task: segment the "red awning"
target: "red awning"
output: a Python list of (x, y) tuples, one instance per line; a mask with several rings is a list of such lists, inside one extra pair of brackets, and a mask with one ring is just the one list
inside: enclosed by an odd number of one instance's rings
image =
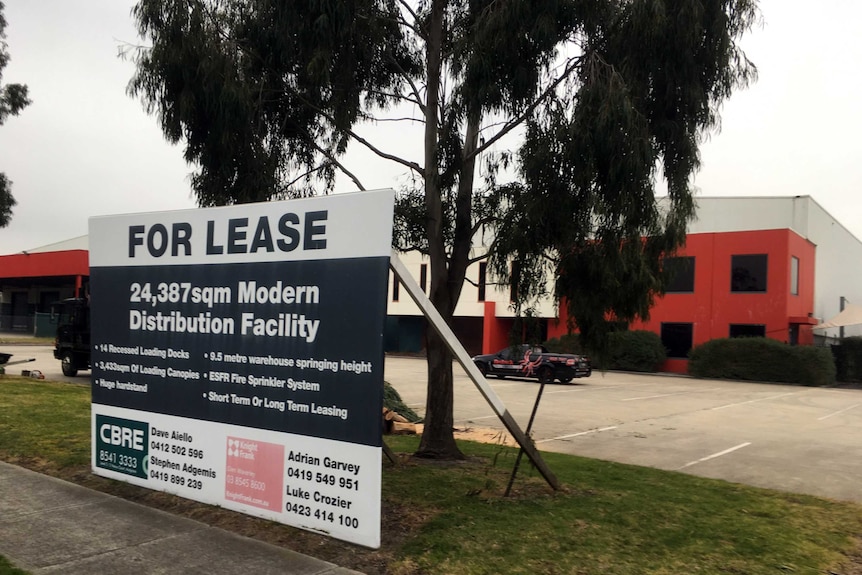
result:
[(0, 256), (0, 279), (9, 279), (35, 277), (76, 276), (89, 276), (88, 250), (67, 250), (52, 252), (24, 253)]

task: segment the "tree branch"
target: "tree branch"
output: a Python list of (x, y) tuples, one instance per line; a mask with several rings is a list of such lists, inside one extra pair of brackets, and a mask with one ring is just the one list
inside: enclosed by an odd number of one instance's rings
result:
[(402, 246), (396, 247), (396, 249), (402, 253), (406, 253), (412, 251), (418, 252), (423, 255), (428, 255), (428, 251), (427, 247), (423, 247), (417, 244), (418, 245)]
[(415, 98), (415, 100), (406, 99), (409, 101), (416, 103), (419, 107), (423, 115), (426, 115), (426, 109), (421, 97), (421, 93), (411, 77), (406, 72), (397, 60), (391, 56), (391, 53), (388, 53), (389, 58), (398, 70), (401, 75), (410, 86)]
[(487, 252), (479, 256), (476, 256), (467, 260), (468, 266), (481, 261), (486, 260), (489, 258), (488, 253)]
[(419, 21), (418, 15), (408, 3), (406, 0), (398, 0), (404, 10), (406, 10), (410, 15), (413, 18), (414, 24), (411, 24), (405, 20), (402, 21), (403, 24), (415, 32), (422, 39), (427, 41), (427, 35), (422, 33), (421, 29), (418, 28), (415, 23)]
[(575, 69), (580, 65), (584, 58), (582, 54), (581, 56), (571, 59), (564, 72), (556, 79), (519, 115), (511, 121), (499, 132), (479, 146), (472, 152), (472, 156), (478, 155), (491, 146), (516, 127), (523, 123), (530, 114), (547, 98), (551, 95), (564, 80), (568, 78)]
[(424, 169), (416, 163), (382, 151), (368, 141), (357, 134), (353, 130), (347, 129), (343, 131), (356, 141), (363, 145), (376, 155), (380, 157), (400, 164), (418, 173), (419, 175), (424, 176)]
[[(420, 100), (412, 98), (403, 94), (392, 93), (374, 90), (370, 90), (368, 94), (374, 94), (397, 100), (414, 104), (420, 107), (424, 115), (424, 104)], [(415, 89), (411, 82), (411, 90)]]
[[(363, 145), (379, 157), (398, 163), (416, 172), (424, 177), (424, 169), (416, 163), (382, 151), (350, 129), (345, 129), (344, 132), (356, 141)], [(365, 189), (357, 177), (348, 170), (326, 150), (319, 146), (311, 135), (307, 134), (313, 146), (317, 149), (356, 184), (361, 189)], [(337, 127), (337, 123), (332, 116), (305, 99), (298, 91), (292, 90), (293, 94), (301, 100), (307, 106), (315, 111)], [(201, 4), (203, 10), (208, 14), (215, 26), (218, 19)], [(404, 73), (405, 78), (418, 96), (417, 88)], [(400, 0), (401, 4), (415, 17), (415, 13), (406, 5), (405, 0)], [(195, 0), (187, 0), (190, 7)], [(230, 36), (224, 35), (225, 40)], [(222, 30), (217, 26), (220, 34)], [(422, 106), (420, 101), (418, 105)], [(422, 109), (424, 114), (424, 105)]]
[(316, 167), (301, 174), (289, 182), (286, 183), (284, 187), (289, 188), (300, 180), (309, 176), (314, 173), (319, 171), (326, 167), (326, 162)]
[(372, 122), (376, 123), (387, 122), (398, 122), (409, 121), (416, 122), (424, 124), (425, 120), (423, 119), (410, 117), (390, 118), (377, 118), (368, 114), (362, 114), (363, 120)]
[(332, 156), (315, 142), (313, 145), (334, 165), (343, 173), (350, 178), (359, 189), (361, 191), (365, 191), (366, 189), (356, 175), (350, 171), (339, 161)]
[(479, 230), (483, 226), (491, 223), (498, 218), (487, 216), (489, 217), (480, 218), (476, 221), (472, 227), (471, 232), (471, 237), (475, 235)]

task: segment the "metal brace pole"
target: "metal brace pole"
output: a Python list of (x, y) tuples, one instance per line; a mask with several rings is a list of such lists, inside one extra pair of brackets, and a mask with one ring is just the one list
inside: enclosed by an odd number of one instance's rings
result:
[[(545, 382), (542, 382), (539, 389), (526, 430), (526, 434), (529, 439), (534, 420), (542, 397), (545, 386)], [(504, 494), (504, 498), (509, 496), (519, 469), (524, 450), (523, 447), (519, 450), (511, 476)]]
[(469, 355), (446, 322), (410, 274), (400, 259), (397, 251), (393, 249), (390, 258), (390, 268), (405, 287), (413, 300), (422, 311), (427, 319), (439, 334), (479, 391), (543, 477), (554, 490), (560, 490), (559, 482), (542, 458), (535, 446), (523, 432), (496, 393), (472, 361)]

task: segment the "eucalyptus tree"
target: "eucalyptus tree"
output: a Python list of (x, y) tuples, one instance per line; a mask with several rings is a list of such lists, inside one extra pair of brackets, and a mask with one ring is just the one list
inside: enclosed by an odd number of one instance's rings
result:
[[(421, 250), (430, 259), (430, 298), (444, 318), (451, 321), (470, 264), (484, 255), (471, 251), (476, 233), (497, 231), (490, 252), (494, 269), (508, 277), (508, 261), (518, 261), (518, 308), (544, 290), (545, 278), (553, 278), (585, 338), (602, 333), (607, 318), (623, 319), (647, 312), (650, 292), (662, 289), (659, 256), (679, 246), (694, 208), (689, 178), (698, 166), (698, 141), (716, 123), (719, 104), (755, 73), (736, 43), (757, 17), (756, 0), (203, 0), (141, 0), (133, 11), (140, 33), (151, 45), (136, 54), (137, 71), (128, 87), (158, 119), (168, 140), (185, 143), (185, 159), (198, 167), (191, 181), (199, 203), (204, 206), (292, 197), (329, 191), (339, 171), (365, 189), (344, 159), (348, 146), (365, 147), (381, 160), (400, 164), (415, 184), (401, 189), (396, 218), (396, 247)], [(425, 428), (417, 455), (444, 458), (461, 457), (452, 435), (453, 383), (451, 354), (435, 332), (427, 331), (428, 385)], [(363, 137), (361, 125), (380, 120), (382, 115), (419, 125), (422, 154), (410, 158)], [(668, 210), (657, 211), (653, 184), (661, 174), (669, 183)], [(524, 135), (518, 150), (498, 152), (506, 137)], [(509, 167), (518, 177), (500, 186), (497, 177)], [(476, 177), (481, 157), (486, 164), (482, 179)]]
[[(10, 115), (16, 115), (30, 103), (27, 86), (20, 84), (0, 84), (0, 125), (2, 125)], [(11, 192), (12, 183), (4, 174), (0, 172), (0, 228), (8, 225), (12, 216), (12, 208), (17, 204)], [(0, 0), (0, 80), (2, 80), (2, 74), (9, 61), (10, 57), (7, 44), (5, 40), (6, 36), (5, 31), (7, 23), (3, 13), (5, 8), (4, 3)]]

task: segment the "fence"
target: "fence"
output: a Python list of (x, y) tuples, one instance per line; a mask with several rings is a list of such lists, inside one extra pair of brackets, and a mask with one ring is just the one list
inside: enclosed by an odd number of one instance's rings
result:
[(53, 337), (57, 326), (51, 322), (51, 314), (45, 313), (36, 313), (27, 316), (21, 315), (0, 314), (0, 333), (6, 333), (39, 337)]
[(35, 315), (12, 315), (0, 314), (0, 332), (14, 333), (30, 335), (34, 334), (35, 328)]

